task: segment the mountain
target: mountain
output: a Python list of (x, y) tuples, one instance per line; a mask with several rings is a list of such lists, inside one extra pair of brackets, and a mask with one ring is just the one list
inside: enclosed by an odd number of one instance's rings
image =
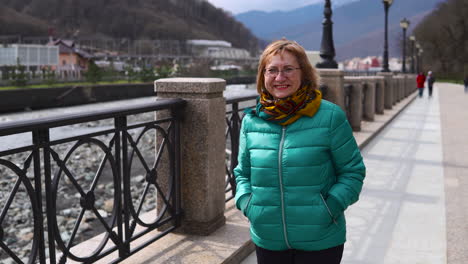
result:
[[(358, 38), (342, 43), (336, 47), (337, 59), (342, 60), (357, 57), (376, 56), (380, 56), (383, 54), (384, 44), (384, 30), (380, 29), (362, 35)], [(402, 30), (399, 24), (389, 25), (388, 33), (389, 43), (389, 57), (402, 57)], [(407, 18), (413, 25), (417, 25), (431, 11), (426, 11)], [(411, 31), (407, 32), (407, 38), (411, 33)]]
[[(372, 55), (381, 55), (383, 51), (384, 27), (384, 9), (382, 1), (372, 0), (359, 0), (339, 6), (333, 8), (333, 36), (337, 55), (337, 59), (341, 60), (357, 56), (362, 57)], [(308, 50), (319, 50), (322, 35), (323, 5), (312, 5), (284, 13), (277, 17), (274, 12), (265, 14), (255, 22), (254, 17), (249, 17), (244, 14), (239, 14), (236, 18), (243, 23), (255, 33), (259, 30), (260, 25), (274, 23), (276, 31), (267, 31), (256, 33), (258, 37), (274, 40), (283, 37), (296, 40)], [(409, 1), (395, 1), (389, 10), (389, 48), (390, 56), (399, 56), (399, 43), (402, 32), (398, 22), (404, 17), (408, 18), (412, 23), (409, 31), (420, 21), (423, 16), (435, 8), (437, 4), (446, 0), (413, 0)], [(303, 10), (316, 10), (319, 6), (321, 10), (319, 16), (316, 11), (310, 13), (309, 19), (304, 18), (298, 23), (288, 23), (295, 20), (296, 14)]]
[[(302, 24), (315, 19), (321, 19), (323, 16), (323, 2), (322, 3), (309, 5), (289, 11), (275, 11), (271, 12), (257, 11), (250, 11), (236, 15), (235, 18), (249, 28), (258, 38), (268, 39), (275, 35), (279, 28), (280, 29), (287, 28), (296, 25)], [(337, 7), (351, 3), (360, 0), (333, 0), (333, 6)]]
[(261, 38), (268, 39), (278, 33), (278, 29), (284, 29), (295, 25), (304, 24), (312, 18), (319, 18), (323, 13), (323, 4), (311, 5), (290, 11), (276, 11), (272, 12), (256, 11), (251, 11), (234, 16), (245, 25), (258, 37)]
[(138, 39), (174, 39), (178, 40), (193, 39), (200, 39), (225, 40), (231, 42), (233, 46), (250, 50), (256, 50), (258, 45), (258, 39), (242, 24), (229, 14), (221, 9), (215, 7), (207, 1), (199, 0), (0, 0), (0, 35), (21, 35), (26, 37), (47, 36), (48, 28), (53, 28), (57, 36), (64, 38), (76, 37), (81, 38), (125, 38), (133, 40)]

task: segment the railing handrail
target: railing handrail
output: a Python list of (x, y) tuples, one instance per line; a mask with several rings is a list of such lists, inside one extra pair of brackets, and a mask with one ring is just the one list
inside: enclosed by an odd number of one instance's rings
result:
[(238, 103), (239, 102), (256, 99), (258, 97), (258, 93), (255, 91), (249, 91), (244, 95), (238, 95), (226, 97), (226, 104)]
[(6, 122), (0, 125), (0, 136), (33, 131), (34, 130), (45, 129), (69, 125), (100, 120), (104, 119), (141, 113), (144, 112), (168, 109), (175, 109), (185, 105), (186, 101), (179, 99), (163, 99), (152, 103), (146, 103), (123, 107), (115, 107), (103, 110), (91, 111), (87, 111), (83, 113), (67, 114), (59, 115), (51, 117), (45, 117), (45, 118)]

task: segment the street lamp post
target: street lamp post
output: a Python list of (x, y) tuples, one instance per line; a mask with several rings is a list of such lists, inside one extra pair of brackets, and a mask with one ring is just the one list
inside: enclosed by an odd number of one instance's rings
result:
[(419, 75), (420, 72), (420, 51), (421, 47), (419, 43), (416, 43), (416, 70)]
[(410, 24), (410, 22), (405, 18), (404, 18), (400, 21), (400, 25), (403, 30), (403, 44), (402, 61), (402, 72), (405, 73), (406, 73), (406, 31)]
[(333, 32), (332, 27), (333, 23), (331, 19), (332, 13), (331, 4), (331, 0), (325, 0), (324, 14), (323, 27), (321, 46), (320, 53), (320, 57), (322, 58), (322, 62), (317, 63), (316, 66), (318, 68), (338, 68), (337, 62), (334, 59), (335, 55), (335, 51), (333, 39)]
[(421, 47), (419, 50), (418, 56), (419, 54), (419, 72), (422, 72), (423, 70), (423, 58), (422, 53), (423, 55), (423, 50)]
[(382, 72), (390, 72), (388, 60), (388, 11), (393, 2), (393, 0), (382, 0), (383, 4), (384, 4), (385, 16), (385, 35), (384, 46), (383, 63), (383, 67)]
[(416, 39), (414, 35), (411, 35), (409, 39), (410, 39), (411, 43), (411, 73), (415, 74), (415, 51), (414, 53), (415, 43)]

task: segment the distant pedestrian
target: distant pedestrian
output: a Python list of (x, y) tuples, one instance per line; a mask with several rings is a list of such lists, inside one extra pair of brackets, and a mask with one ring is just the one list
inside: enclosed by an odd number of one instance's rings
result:
[(464, 79), (464, 83), (465, 89), (464, 89), (467, 94), (468, 92), (468, 75), (466, 75)]
[(423, 96), (424, 84), (426, 80), (426, 77), (423, 72), (420, 72), (417, 76), (416, 80), (417, 84), (417, 87), (419, 91), (419, 97), (421, 97)]
[(250, 234), (255, 245), (258, 264), (303, 264), (307, 263), (337, 264), (341, 262), (346, 236), (345, 210), (358, 200), (365, 175), (365, 165), (345, 114), (339, 106), (323, 99), (319, 87), (319, 77), (315, 69), (310, 63), (303, 47), (296, 42), (283, 39), (272, 43), (264, 50), (259, 62), (257, 77), (257, 90), (259, 94), (256, 110), (247, 111), (242, 123), (240, 136), (238, 164), (234, 171), (237, 183), (236, 196), (236, 205), (250, 221)]
[(429, 71), (428, 74), (427, 80), (429, 96), (430, 97), (432, 96), (433, 86), (433, 85), (435, 81), (435, 77), (433, 75), (432, 71)]

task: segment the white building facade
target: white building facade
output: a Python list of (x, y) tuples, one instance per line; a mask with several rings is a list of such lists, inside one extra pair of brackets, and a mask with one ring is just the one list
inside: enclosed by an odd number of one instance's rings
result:
[(34, 66), (57, 66), (59, 63), (59, 48), (55, 46), (36, 45), (24, 44), (13, 44), (5, 47), (0, 45), (0, 66), (14, 66), (20, 64), (27, 67)]

